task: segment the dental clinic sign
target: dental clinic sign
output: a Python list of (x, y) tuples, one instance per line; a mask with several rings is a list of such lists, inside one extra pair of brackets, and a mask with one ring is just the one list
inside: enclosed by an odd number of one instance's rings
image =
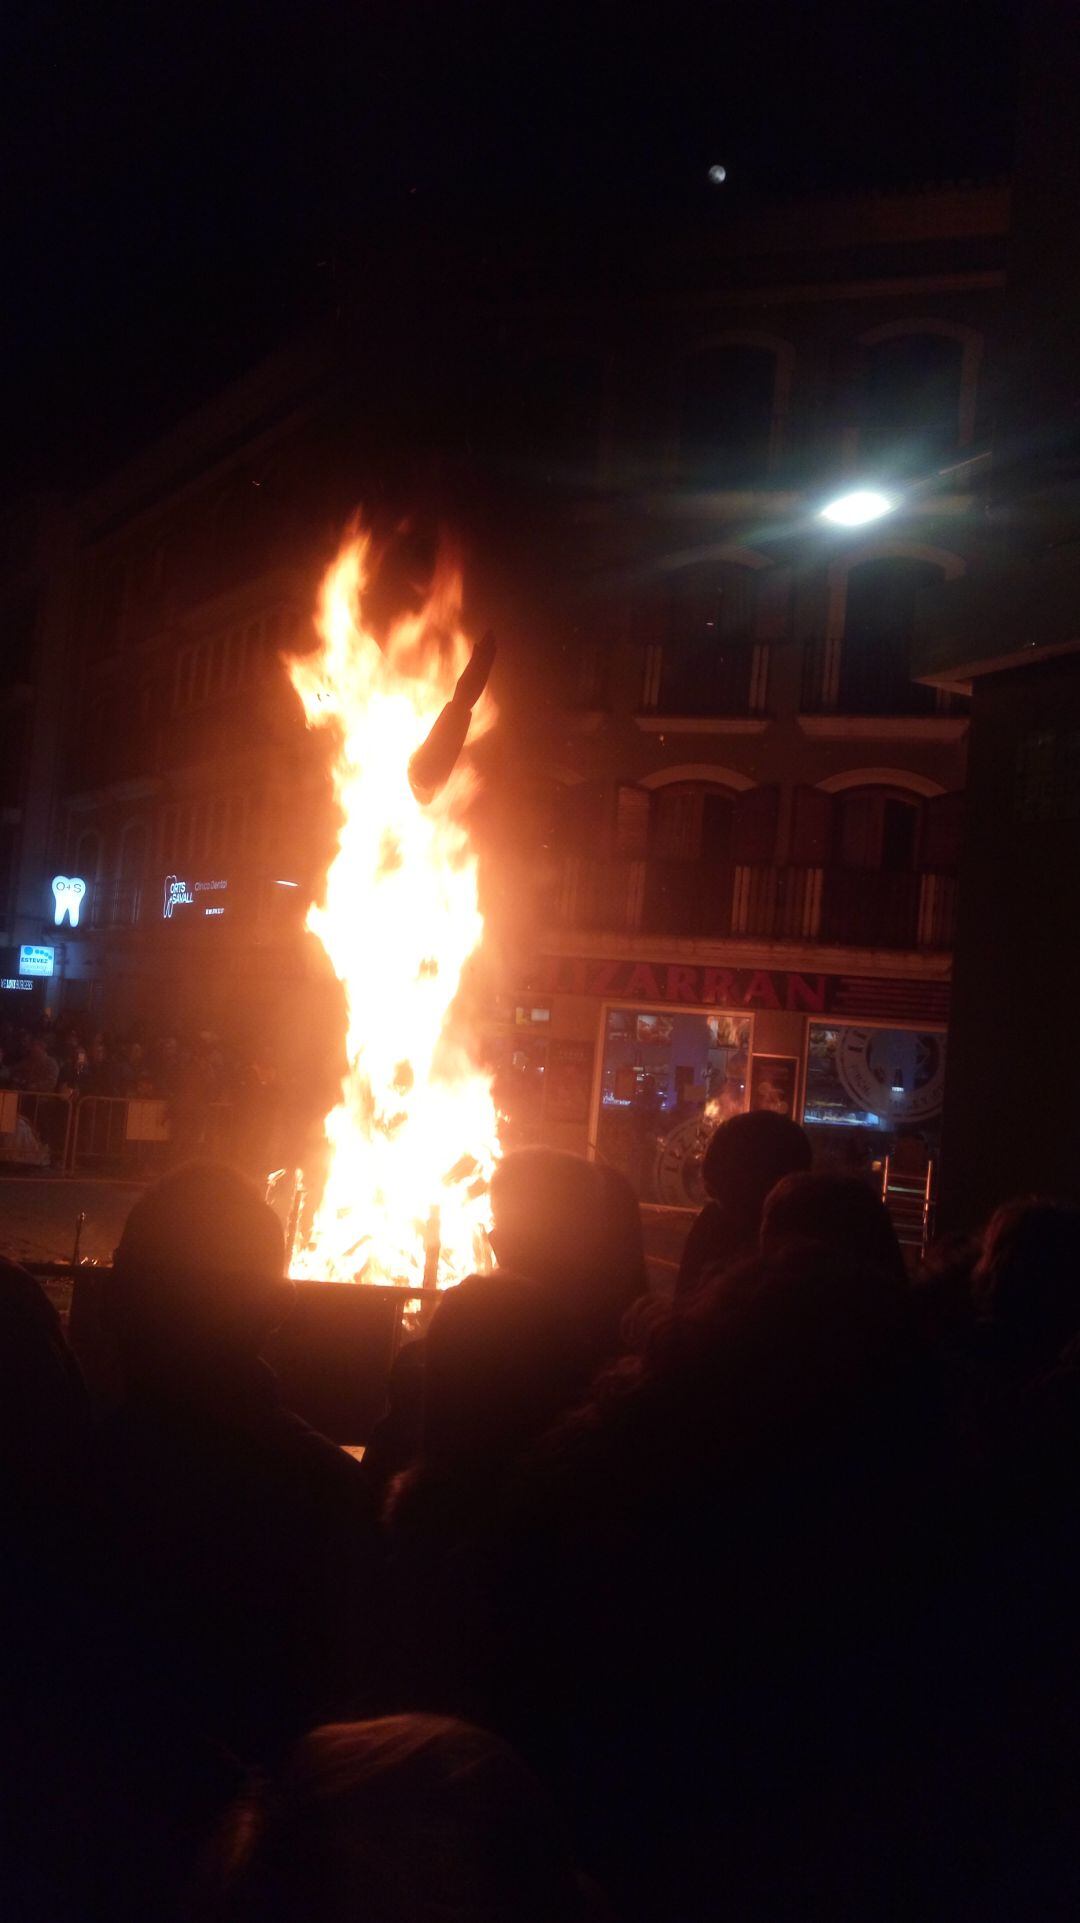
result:
[(58, 928), (66, 921), (72, 929), (78, 928), (82, 903), (87, 890), (87, 885), (83, 877), (56, 875), (51, 882), (51, 890), (54, 900), (54, 923)]
[(216, 919), (224, 917), (227, 901), (228, 879), (198, 880), (189, 881), (170, 873), (164, 878), (163, 891), (162, 917), (165, 921)]

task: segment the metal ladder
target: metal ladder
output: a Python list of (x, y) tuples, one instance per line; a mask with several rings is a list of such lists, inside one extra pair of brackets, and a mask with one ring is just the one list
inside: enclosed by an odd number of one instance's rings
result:
[(922, 1168), (897, 1167), (895, 1154), (886, 1154), (881, 1171), (881, 1197), (890, 1213), (900, 1244), (906, 1253), (922, 1256), (931, 1238), (935, 1195), (935, 1166), (933, 1157), (928, 1155)]

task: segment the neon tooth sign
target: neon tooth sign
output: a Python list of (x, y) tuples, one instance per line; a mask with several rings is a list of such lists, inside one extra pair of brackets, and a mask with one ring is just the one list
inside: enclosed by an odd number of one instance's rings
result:
[(81, 904), (86, 891), (86, 882), (83, 878), (58, 875), (52, 879), (51, 888), (54, 898), (54, 924), (59, 927), (67, 920), (71, 928), (76, 928), (79, 924)]

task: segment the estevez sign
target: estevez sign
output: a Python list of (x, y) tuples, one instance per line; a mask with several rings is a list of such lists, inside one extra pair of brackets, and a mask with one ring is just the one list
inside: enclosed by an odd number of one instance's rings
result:
[(164, 877), (162, 915), (164, 920), (187, 919), (215, 919), (224, 916), (229, 882), (225, 879), (199, 880), (190, 881), (171, 874)]

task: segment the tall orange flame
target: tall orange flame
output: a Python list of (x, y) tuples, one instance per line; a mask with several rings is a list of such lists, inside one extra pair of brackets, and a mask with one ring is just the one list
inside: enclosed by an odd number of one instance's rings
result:
[[(307, 925), (321, 942), (345, 991), (347, 1068), (339, 1102), (324, 1120), (329, 1159), (325, 1188), (292, 1266), (294, 1275), (345, 1281), (420, 1282), (437, 1209), (440, 1285), (452, 1283), (482, 1261), (487, 1182), (498, 1148), (490, 1078), (477, 1068), (453, 1012), (464, 969), (483, 939), (475, 859), (462, 816), (476, 777), (460, 764), (436, 798), (422, 807), (409, 787), (408, 764), (446, 702), (471, 651), (460, 624), (461, 580), (456, 571), (441, 565), (424, 609), (398, 619), (382, 649), (363, 623), (362, 602), (368, 579), (370, 536), (350, 538), (323, 580), (316, 619), (320, 647), (286, 663), (310, 725), (334, 731), (333, 780), (341, 817), (337, 851), (326, 877), (324, 897), (309, 910)], [(474, 736), (492, 724), (495, 709), (484, 695), (473, 719)]]

